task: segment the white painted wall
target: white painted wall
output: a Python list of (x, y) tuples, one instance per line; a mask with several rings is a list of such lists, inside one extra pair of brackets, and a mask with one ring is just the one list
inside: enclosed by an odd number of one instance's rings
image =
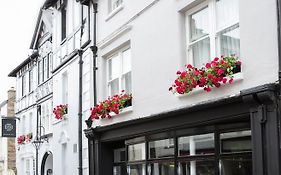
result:
[[(235, 94), (239, 94), (241, 90), (268, 83), (273, 83), (277, 81), (278, 77), (278, 67), (276, 4), (274, 0), (261, 1), (252, 0), (244, 1), (240, 0), (239, 5), (241, 45), (242, 77), (231, 85), (226, 85), (209, 93), (202, 91), (192, 93), (183, 97), (176, 96), (169, 92), (168, 89), (175, 79), (177, 70), (183, 70), (185, 64), (187, 64), (187, 55), (185, 51), (185, 29), (184, 12), (189, 9), (196, 0), (180, 1), (169, 0), (143, 1), (134, 1), (124, 0), (123, 9), (116, 13), (112, 18), (108, 19), (107, 1), (99, 1), (98, 26), (98, 44), (100, 48), (98, 62), (98, 99), (102, 100), (107, 97), (106, 90), (106, 84), (105, 57), (117, 48), (126, 42), (130, 42), (132, 56), (133, 106), (133, 111), (122, 114), (109, 120), (95, 121), (93, 126), (102, 125), (109, 125), (128, 120), (145, 117), (149, 117), (150, 115), (172, 110), (182, 107)], [(142, 9), (145, 9), (151, 2), (155, 3), (143, 13)], [(131, 21), (128, 20), (138, 13), (138, 16)], [(125, 25), (123, 32), (119, 28)]]

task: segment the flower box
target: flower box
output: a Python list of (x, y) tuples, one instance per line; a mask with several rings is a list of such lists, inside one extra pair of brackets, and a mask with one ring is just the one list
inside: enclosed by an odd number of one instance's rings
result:
[(123, 109), (127, 107), (132, 106), (132, 94), (126, 94), (124, 90), (123, 90), (121, 94), (117, 94), (111, 97), (108, 97), (108, 99), (101, 102), (94, 107), (90, 109), (91, 111), (91, 119), (100, 119), (109, 118), (109, 120), (112, 116), (112, 114), (119, 114)]
[(198, 87), (204, 88), (203, 89), (208, 92), (212, 90), (210, 89), (213, 87), (219, 88), (222, 84), (226, 84), (227, 82), (231, 84), (233, 81), (233, 74), (240, 72), (241, 72), (241, 61), (238, 60), (237, 57), (233, 56), (228, 56), (230, 57), (221, 57), (221, 59), (217, 58), (217, 57), (213, 60), (205, 65), (205, 67), (199, 68), (201, 69), (196, 68), (191, 65), (190, 64), (186, 66), (187, 70), (182, 71), (177, 71), (177, 78), (174, 82), (174, 84), (168, 89), (174, 93), (182, 94), (186, 94), (190, 92), (194, 89)]
[(53, 113), (55, 114), (55, 118), (58, 120), (65, 120), (67, 117), (68, 109), (68, 105), (66, 104), (62, 104), (57, 106), (55, 106), (57, 107), (53, 109)]

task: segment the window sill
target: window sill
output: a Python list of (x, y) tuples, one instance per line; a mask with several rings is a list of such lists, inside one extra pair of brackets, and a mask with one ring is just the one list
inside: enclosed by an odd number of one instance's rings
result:
[(109, 13), (105, 20), (107, 22), (108, 21), (119, 12), (125, 7), (122, 5), (121, 5)]
[(121, 115), (129, 113), (133, 111), (133, 106), (130, 106), (125, 108), (118, 114), (113, 113), (111, 116), (113, 117), (119, 115)]
[[(188, 96), (200, 93), (201, 93), (205, 90), (202, 88), (197, 88), (195, 89), (189, 93), (185, 94), (176, 94), (175, 96), (179, 98), (183, 98)], [(233, 80), (232, 84), (238, 82), (242, 81), (244, 78), (243, 79), (243, 74), (244, 73), (240, 72), (238, 73), (237, 73), (233, 75)], [(226, 84), (221, 84), (221, 86), (224, 86), (228, 84), (228, 83)]]

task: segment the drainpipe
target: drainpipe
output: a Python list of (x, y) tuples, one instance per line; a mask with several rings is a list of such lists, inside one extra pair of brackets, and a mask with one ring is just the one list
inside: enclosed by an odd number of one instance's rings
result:
[[(93, 56), (93, 94), (94, 100), (93, 98), (94, 106), (97, 104), (97, 89), (96, 84), (97, 86), (96, 78), (96, 74), (97, 68), (96, 63), (97, 53), (98, 49), (96, 43), (96, 36), (97, 22), (96, 24), (97, 18), (97, 8), (98, 6), (95, 0), (92, 1), (93, 7), (93, 14), (94, 12), (93, 19), (93, 44), (90, 48), (92, 52)], [(91, 133), (88, 137), (88, 152), (89, 170), (89, 175), (98, 174), (95, 172), (97, 170), (95, 159), (95, 148), (94, 137)], [(91, 132), (90, 130), (92, 127), (92, 120), (90, 117), (84, 122), (86, 122), (88, 130), (89, 131)], [(86, 132), (85, 130), (86, 135), (88, 135)]]
[(83, 167), (82, 148), (83, 144), (82, 146), (82, 107), (83, 93), (82, 95), (83, 89), (83, 62), (83, 49), (81, 48), (83, 31), (84, 27), (83, 20), (83, 8), (81, 3), (81, 27), (80, 32), (81, 30), (80, 39), (80, 49), (78, 50), (79, 58), (79, 63), (78, 61), (79, 67), (79, 95), (78, 114), (78, 149), (79, 147), (78, 154), (78, 169), (79, 175), (82, 175), (83, 173)]
[(278, 58), (279, 64), (279, 71), (278, 73), (279, 77), (278, 81), (279, 79), (279, 85), (281, 85), (281, 0), (276, 0), (277, 8), (277, 24), (278, 40), (278, 54), (279, 60)]

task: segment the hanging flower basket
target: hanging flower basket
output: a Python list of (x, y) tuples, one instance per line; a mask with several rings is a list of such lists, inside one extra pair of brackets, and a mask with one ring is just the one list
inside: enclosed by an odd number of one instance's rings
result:
[(124, 90), (123, 89), (121, 94), (117, 94), (111, 97), (108, 97), (108, 99), (101, 102), (94, 107), (90, 109), (91, 111), (91, 119), (98, 119), (111, 118), (111, 114), (118, 114), (125, 108), (132, 105), (132, 94), (126, 94)]
[(205, 65), (205, 66), (199, 69), (194, 67), (190, 64), (186, 66), (187, 69), (181, 72), (182, 71), (177, 71), (177, 77), (173, 84), (169, 89), (170, 92), (181, 94), (186, 94), (190, 92), (195, 88), (200, 87), (204, 89), (205, 91), (210, 92), (212, 87), (220, 88), (221, 84), (225, 84), (228, 82), (230, 85), (233, 81), (233, 74), (241, 71), (241, 61), (238, 60), (237, 57), (233, 56), (228, 56), (230, 57), (221, 57), (221, 59), (217, 58), (217, 57), (213, 60)]
[(68, 105), (66, 104), (62, 104), (57, 106), (55, 106), (57, 107), (53, 109), (53, 113), (55, 114), (55, 118), (58, 120), (63, 120), (67, 118), (66, 115), (67, 117), (68, 109)]

